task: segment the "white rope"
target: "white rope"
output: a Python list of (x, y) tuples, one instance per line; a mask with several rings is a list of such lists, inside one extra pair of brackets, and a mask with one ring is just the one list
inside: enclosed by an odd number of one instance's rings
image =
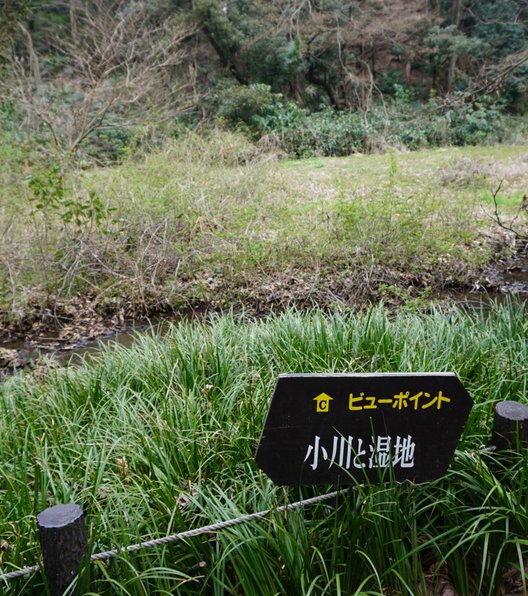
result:
[(26, 567), (10, 572), (0, 575), (0, 580), (10, 580), (36, 572), (40, 566), (36, 565), (34, 566)]
[[(348, 489), (342, 489), (295, 502), (290, 504), (280, 506), (275, 509), (269, 509), (249, 514), (186, 531), (176, 534), (146, 541), (91, 555), (91, 561), (96, 561), (108, 559), (124, 553), (166, 544), (207, 533), (216, 532), (226, 528), (246, 523), (254, 520), (258, 520), (264, 518), (274, 511), (280, 513), (297, 509), (305, 506), (332, 499), (348, 491)], [(39, 569), (38, 565), (27, 567), (0, 575), (0, 580), (10, 580), (33, 573)]]

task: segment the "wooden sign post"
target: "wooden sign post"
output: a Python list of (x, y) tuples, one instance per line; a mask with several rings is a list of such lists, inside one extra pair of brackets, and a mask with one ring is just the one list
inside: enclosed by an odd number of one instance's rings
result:
[(472, 400), (456, 375), (451, 373), (385, 374), (286, 374), (279, 377), (255, 457), (257, 464), (278, 485), (350, 484), (388, 480), (422, 482), (438, 478), (446, 472), (473, 404)]

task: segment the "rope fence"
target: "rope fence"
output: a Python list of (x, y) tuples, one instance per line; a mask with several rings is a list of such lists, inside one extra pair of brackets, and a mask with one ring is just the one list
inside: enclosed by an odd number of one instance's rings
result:
[[(5, 582), (37, 572), (43, 568), (52, 596), (60, 595), (78, 573), (88, 554), (88, 543), (82, 509), (76, 503), (51, 507), (36, 516), (43, 556), (43, 564), (30, 566), (0, 574), (0, 580)], [(112, 558), (124, 553), (165, 545), (204, 534), (219, 532), (227, 528), (266, 518), (271, 512), (282, 513), (333, 499), (353, 489), (345, 488), (291, 503), (218, 522), (175, 534), (154, 539), (97, 553), (90, 556), (90, 561), (100, 561)], [(506, 400), (497, 406), (494, 435), (494, 446), (479, 448), (478, 453), (495, 452), (498, 447), (515, 449), (514, 438), (517, 445), (528, 446), (528, 406)], [(519, 428), (519, 420), (527, 421), (526, 425)]]
[[(227, 528), (266, 518), (272, 512), (282, 513), (336, 498), (339, 494), (345, 494), (350, 489), (341, 489), (332, 492), (301, 500), (288, 504), (244, 515), (175, 534), (105, 551), (91, 555), (90, 561), (100, 561), (115, 557), (121, 554), (168, 544), (204, 534), (218, 532)], [(9, 572), (0, 575), (0, 580), (6, 581), (32, 574), (40, 569), (40, 565), (33, 565)]]

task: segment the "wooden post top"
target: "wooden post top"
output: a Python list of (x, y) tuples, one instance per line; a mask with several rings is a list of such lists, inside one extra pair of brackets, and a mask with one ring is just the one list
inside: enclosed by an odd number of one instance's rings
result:
[(69, 525), (74, 522), (82, 516), (83, 512), (80, 506), (71, 502), (70, 504), (61, 504), (50, 507), (37, 515), (37, 521), (39, 526), (46, 528), (62, 528)]
[(495, 410), (497, 415), (507, 419), (517, 421), (528, 420), (528, 406), (524, 404), (514, 401), (510, 400), (506, 400), (501, 402), (496, 406)]

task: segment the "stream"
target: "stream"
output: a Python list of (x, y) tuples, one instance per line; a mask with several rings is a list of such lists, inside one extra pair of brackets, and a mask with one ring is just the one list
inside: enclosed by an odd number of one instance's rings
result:
[[(138, 334), (162, 334), (166, 332), (171, 322), (177, 322), (180, 318), (175, 317), (170, 319), (162, 319), (151, 321), (125, 321), (118, 329), (108, 329), (95, 337), (66, 340), (60, 338), (58, 334), (51, 333), (32, 341), (0, 341), (0, 380), (18, 370), (30, 367), (34, 369), (51, 362), (61, 366), (90, 359), (93, 354), (97, 354), (105, 345), (116, 344), (130, 348)], [(453, 290), (444, 292), (438, 296), (439, 301), (459, 304), (464, 308), (475, 309), (484, 307), (492, 301), (499, 301), (514, 298), (528, 302), (528, 254), (524, 254), (506, 262), (497, 264), (483, 273), (479, 284), (471, 291)]]
[(14, 340), (0, 343), (0, 379), (17, 370), (51, 363), (61, 366), (83, 361), (89, 361), (92, 356), (98, 354), (106, 345), (117, 344), (126, 348), (131, 347), (139, 334), (163, 334), (168, 328), (168, 323), (179, 320), (175, 318), (168, 321), (126, 321), (119, 329), (109, 329), (96, 337), (84, 338), (63, 342), (54, 334), (50, 334), (35, 341), (28, 341)]

